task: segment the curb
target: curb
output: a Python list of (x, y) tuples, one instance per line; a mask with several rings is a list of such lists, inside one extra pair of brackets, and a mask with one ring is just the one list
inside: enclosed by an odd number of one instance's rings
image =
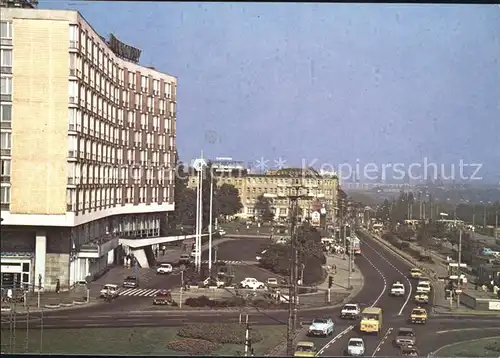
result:
[(61, 304), (60, 303), (58, 304), (46, 304), (44, 307), (48, 309), (54, 309), (61, 308)]

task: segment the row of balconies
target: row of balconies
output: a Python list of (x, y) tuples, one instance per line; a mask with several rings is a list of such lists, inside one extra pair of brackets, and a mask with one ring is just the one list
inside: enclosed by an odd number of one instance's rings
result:
[[(97, 210), (110, 208), (122, 205), (122, 199), (117, 197), (114, 201), (110, 200), (107, 201), (103, 200), (99, 201), (99, 200), (92, 202), (85, 202), (85, 205), (81, 205), (77, 207), (76, 203), (71, 204), (67, 204), (66, 211), (69, 212)], [(125, 198), (124, 201), (125, 204), (129, 204), (134, 202), (134, 200), (129, 198)], [(140, 204), (147, 202), (145, 198), (141, 197), (138, 201)], [(152, 197), (150, 202), (155, 203), (160, 199), (156, 197)]]
[[(92, 55), (90, 50), (83, 46), (80, 49), (80, 43), (76, 40), (72, 40), (69, 44), (69, 49), (73, 52), (80, 52), (85, 55), (88, 59), (92, 59), (91, 61), (87, 61), (88, 63), (88, 69), (93, 68), (96, 72), (103, 74), (106, 78), (115, 83), (119, 83), (122, 87), (124, 84), (124, 80), (118, 78), (118, 72), (120, 71), (115, 71), (115, 74), (111, 73), (114, 71), (104, 70), (104, 62), (100, 60), (95, 58), (95, 55)], [(135, 83), (129, 82), (127, 87), (135, 91), (136, 87)], [(148, 92), (148, 87), (141, 84), (140, 88), (142, 92)], [(169, 98), (175, 97), (170, 93), (165, 92), (164, 97)], [(153, 93), (156, 95), (160, 95), (160, 89), (153, 89)], [(83, 67), (83, 60), (82, 65)]]
[[(71, 186), (76, 185), (116, 185), (121, 184), (121, 185), (129, 183), (136, 184), (138, 185), (142, 183), (140, 178), (115, 178), (89, 177), (85, 180), (81, 177), (77, 178), (71, 177), (67, 177), (67, 184)], [(165, 184), (173, 184), (172, 180), (158, 178), (158, 179), (148, 178), (144, 180), (145, 184), (149, 185), (162, 186)]]

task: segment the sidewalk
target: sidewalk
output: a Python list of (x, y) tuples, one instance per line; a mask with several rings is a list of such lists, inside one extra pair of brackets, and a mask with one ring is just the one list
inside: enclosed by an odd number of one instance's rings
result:
[(18, 314), (33, 313), (57, 309), (76, 307), (84, 307), (90, 305), (96, 304), (98, 301), (91, 296), (89, 304), (87, 301), (87, 294), (85, 286), (79, 286), (72, 291), (56, 293), (54, 292), (40, 292), (39, 296), (37, 292), (28, 292), (27, 294), (25, 303), (2, 303), (1, 307), (2, 315), (9, 315), (15, 311)]

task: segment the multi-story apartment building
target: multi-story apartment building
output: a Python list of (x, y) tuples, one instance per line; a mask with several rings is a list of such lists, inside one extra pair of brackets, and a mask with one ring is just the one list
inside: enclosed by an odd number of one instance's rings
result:
[(0, 12), (1, 28), (1, 151), (2, 284), (17, 281), (50, 289), (59, 281), (62, 288), (103, 272), (110, 263), (119, 260), (119, 238), (158, 237), (166, 222), (167, 212), (174, 210), (174, 167), (176, 144), (176, 78), (152, 68), (139, 65), (136, 60), (123, 58), (125, 44), (105, 41), (77, 11), (10, 8), (2, 8)]
[[(333, 222), (336, 214), (338, 189), (339, 185), (337, 176), (330, 173), (319, 173), (313, 169), (288, 168), (274, 171), (269, 171), (264, 174), (248, 174), (246, 170), (221, 171), (214, 171), (218, 185), (230, 184), (238, 188), (243, 207), (238, 216), (245, 218), (252, 218), (258, 215), (255, 204), (259, 195), (264, 195), (271, 200), (271, 206), (277, 220), (285, 220), (289, 215), (289, 200), (286, 195), (291, 194), (290, 188), (294, 186), (297, 178), (304, 187), (303, 192), (307, 192), (309, 197), (298, 201), (302, 219), (311, 218), (313, 212), (319, 211), (324, 207), (326, 211), (326, 216), (329, 221)], [(190, 175), (187, 187), (196, 188), (197, 182), (197, 175)]]

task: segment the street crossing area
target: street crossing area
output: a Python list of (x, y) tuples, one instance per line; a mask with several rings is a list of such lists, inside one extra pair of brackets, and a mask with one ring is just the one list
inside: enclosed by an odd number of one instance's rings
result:
[[(224, 262), (226, 264), (242, 264), (245, 262), (238, 260), (217, 260), (220, 262)], [(208, 260), (204, 260), (203, 259), (202, 264), (208, 264), (209, 262)]]
[(151, 297), (155, 296), (157, 292), (161, 291), (161, 289), (154, 289), (140, 288), (137, 288), (133, 289), (123, 289), (125, 290), (119, 292), (119, 296), (127, 296), (146, 297)]

